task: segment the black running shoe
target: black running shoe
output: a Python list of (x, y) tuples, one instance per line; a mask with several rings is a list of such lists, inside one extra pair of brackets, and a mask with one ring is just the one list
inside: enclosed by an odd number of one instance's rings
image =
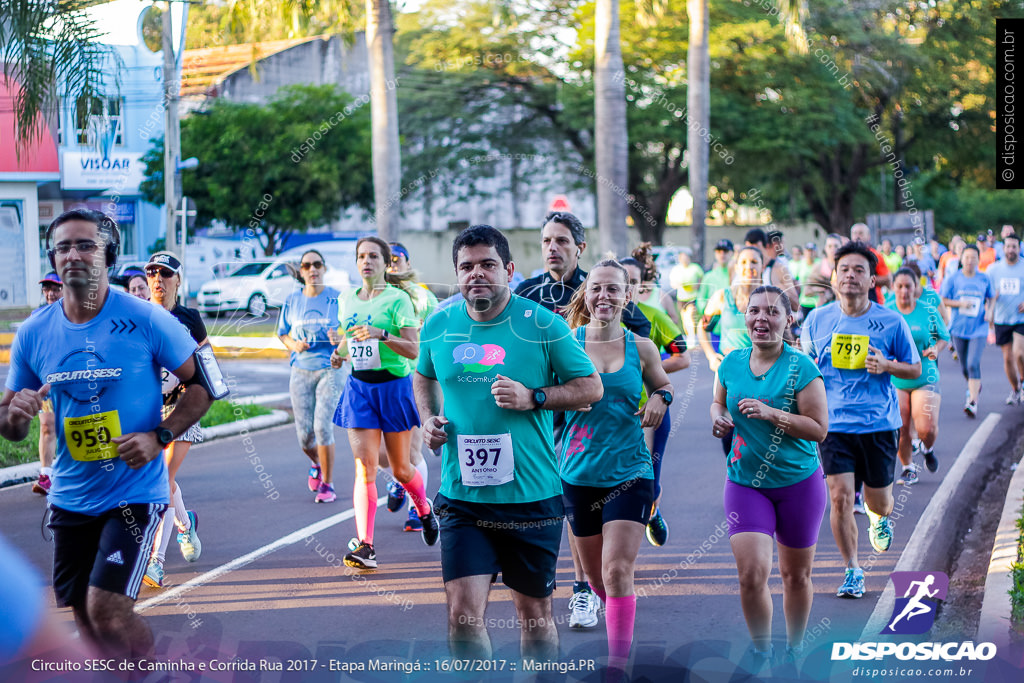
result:
[(429, 546), (435, 545), (439, 536), (439, 523), (431, 505), (431, 510), (425, 515), (419, 517), (422, 527), (421, 533), (424, 542)]
[(347, 566), (364, 569), (375, 569), (378, 567), (374, 547), (370, 544), (361, 541), (359, 545), (354, 551), (347, 554), (344, 558), (344, 562)]

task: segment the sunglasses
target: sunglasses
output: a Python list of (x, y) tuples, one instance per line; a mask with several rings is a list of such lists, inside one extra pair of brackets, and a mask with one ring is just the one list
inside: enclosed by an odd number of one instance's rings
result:
[(176, 272), (170, 269), (160, 267), (162, 268), (147, 268), (145, 271), (147, 277), (155, 277), (158, 275), (166, 279), (174, 276)]
[(73, 248), (81, 255), (94, 253), (101, 245), (93, 240), (82, 240), (73, 243), (69, 242), (62, 242), (53, 246), (53, 251), (59, 254), (64, 255), (68, 255)]
[(324, 268), (324, 262), (317, 260), (319, 261), (308, 262), (304, 262), (299, 265), (302, 270), (307, 270), (312, 268), (319, 269)]

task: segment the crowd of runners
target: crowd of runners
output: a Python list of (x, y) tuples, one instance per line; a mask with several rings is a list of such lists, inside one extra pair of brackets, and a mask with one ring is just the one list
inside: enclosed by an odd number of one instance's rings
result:
[[(974, 418), (981, 389), (980, 355), (987, 342), (1001, 346), (1012, 405), (1024, 401), (1024, 267), (1013, 228), (966, 242), (873, 246), (867, 225), (853, 225), (850, 239), (835, 235), (787, 252), (781, 232), (750, 229), (742, 247), (721, 239), (707, 273), (685, 252), (663, 278), (649, 246), (599, 261), (588, 273), (579, 266), (588, 243), (582, 222), (569, 212), (552, 212), (540, 228), (544, 270), (514, 287), (516, 267), (506, 236), (488, 225), (470, 226), (451, 245), (457, 293), (440, 303), (416, 276), (407, 247), (366, 236), (356, 242), (357, 287), (343, 293), (324, 285), (325, 257), (311, 248), (297, 264), (301, 284), (282, 307), (276, 333), (290, 353), (290, 397), (312, 503), (335, 503), (335, 426), (344, 429), (354, 458), (354, 533), (343, 562), (360, 570), (386, 570), (402, 550), (374, 546), (379, 477), (386, 479), (387, 508), (430, 547), (439, 543), (452, 654), (483, 659), (492, 654), (484, 616), (491, 584), (500, 579), (513, 595), (524, 657), (554, 659), (559, 649), (551, 599), (565, 521), (575, 577), (567, 610), (570, 628), (596, 628), (604, 615), (610, 679), (622, 677), (629, 659), (637, 610), (634, 576), (640, 545), (669, 543), (669, 523), (659, 508), (674, 392), (671, 378), (702, 352), (716, 376), (708, 423), (724, 452), (723, 503), (755, 667), (773, 661), (769, 578), (776, 549), (783, 585), (787, 660), (800, 658), (812, 602), (811, 568), (826, 507), (834, 540), (847, 566), (835, 595), (860, 599), (866, 584), (858, 558), (858, 511), (866, 516), (870, 546), (883, 553), (893, 544), (893, 486), (917, 484), (923, 467), (938, 471), (939, 357), (950, 343), (967, 381), (964, 412)], [(132, 609), (142, 583), (161, 588), (171, 535), (188, 563), (202, 555), (197, 512), (187, 508), (176, 478), (191, 445), (204, 438), (197, 421), (224, 391), (202, 317), (181, 302), (182, 263), (172, 253), (156, 252), (141, 271), (124, 273), (119, 292), (107, 276), (120, 247), (113, 219), (95, 211), (73, 210), (55, 219), (45, 234), (52, 272), (39, 282), (46, 302), (20, 327), (12, 347), (11, 366), (0, 408), (0, 436), (24, 440), (31, 420), (40, 416), (40, 474), (32, 490), (48, 496), (54, 540), (53, 584), (58, 606), (70, 606), (84, 639), (109, 655), (141, 657), (152, 649), (152, 634)], [(426, 453), (441, 456), (439, 492), (431, 500)]]

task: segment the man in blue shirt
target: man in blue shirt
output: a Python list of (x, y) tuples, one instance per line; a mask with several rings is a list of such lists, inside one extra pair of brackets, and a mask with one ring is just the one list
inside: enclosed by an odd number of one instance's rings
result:
[(169, 500), (168, 473), (160, 450), (200, 419), (212, 402), (207, 391), (188, 391), (168, 418), (161, 421), (160, 367), (175, 368), (174, 374), (188, 386), (200, 377), (194, 358), (196, 345), (184, 328), (167, 311), (109, 287), (107, 270), (116, 260), (120, 237), (114, 220), (99, 212), (81, 209), (64, 212), (49, 226), (46, 235), (49, 258), (64, 284), (63, 300), (34, 314), (20, 328), (12, 346), (10, 370), (0, 408), (0, 436), (16, 442), (26, 438), (30, 422), (48, 397), (53, 401), (58, 447), (49, 499), (54, 540), (54, 590), (58, 606), (71, 606), (81, 635), (106, 655), (137, 658), (147, 655), (153, 648), (153, 633), (133, 609), (159, 522)]
[(853, 510), (857, 482), (863, 482), (865, 505), (870, 522), (869, 533), (870, 544), (878, 552), (888, 551), (892, 541), (892, 526), (888, 516), (894, 507), (892, 488), (901, 420), (898, 397), (890, 378), (915, 379), (921, 375), (921, 361), (907, 324), (899, 314), (869, 300), (869, 293), (875, 285), (876, 256), (864, 243), (850, 242), (837, 249), (835, 282), (837, 301), (811, 311), (800, 334), (803, 349), (815, 360), (824, 379), (829, 411), (829, 434), (819, 447), (831, 499), (831, 525), (838, 547), (847, 565), (844, 581), (837, 593), (838, 597), (859, 598), (864, 594), (863, 570), (859, 566), (857, 548), (858, 533)]
[(986, 273), (993, 289), (995, 301), (989, 323), (994, 326), (996, 343), (1002, 349), (1005, 372), (1012, 391), (1006, 400), (1006, 405), (1018, 405), (1024, 397), (1024, 389), (1021, 385), (1021, 380), (1024, 376), (1024, 263), (1020, 259), (1020, 242), (1015, 233), (1003, 234), (1004, 259), (991, 265)]

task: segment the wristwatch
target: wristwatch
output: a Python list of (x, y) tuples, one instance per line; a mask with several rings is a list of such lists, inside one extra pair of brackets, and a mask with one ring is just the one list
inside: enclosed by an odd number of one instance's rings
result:
[(533, 389), (533, 399), (538, 409), (543, 408), (544, 405), (547, 399), (546, 393), (541, 389)]
[(653, 391), (653, 395), (657, 395), (661, 397), (665, 402), (666, 406), (670, 405), (673, 401), (673, 396), (668, 390), (662, 389), (654, 392)]
[(164, 427), (158, 427), (154, 430), (157, 439), (161, 447), (165, 447), (174, 441), (174, 435), (172, 431)]
[(381, 341), (387, 342), (390, 337), (390, 335), (387, 330), (383, 330), (385, 331), (382, 331)]

